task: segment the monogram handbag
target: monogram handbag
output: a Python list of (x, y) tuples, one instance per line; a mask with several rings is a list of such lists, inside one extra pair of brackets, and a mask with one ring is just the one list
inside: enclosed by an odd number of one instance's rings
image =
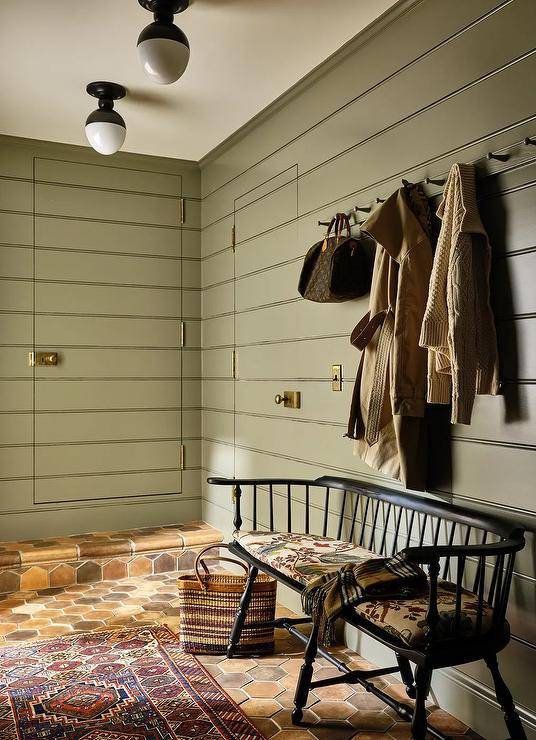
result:
[(370, 289), (372, 269), (372, 261), (362, 239), (351, 236), (350, 219), (345, 213), (339, 213), (330, 222), (324, 239), (310, 248), (306, 255), (299, 280), (298, 291), (307, 300), (322, 303), (334, 303), (355, 299), (367, 293)]

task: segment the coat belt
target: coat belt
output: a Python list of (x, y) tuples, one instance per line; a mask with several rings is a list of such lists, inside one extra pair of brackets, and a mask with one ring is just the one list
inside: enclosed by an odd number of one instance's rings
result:
[[(362, 352), (353, 393), (349, 422), (346, 436), (356, 439), (365, 439), (368, 444), (372, 445), (378, 441), (381, 428), (381, 416), (386, 389), (389, 369), (389, 360), (394, 332), (394, 314), (391, 308), (387, 308), (371, 317), (369, 310), (352, 331), (350, 343)], [(376, 333), (380, 328), (376, 352), (376, 359), (372, 379), (371, 389), (368, 406), (366, 423), (363, 422), (361, 411), (361, 386), (365, 349)]]

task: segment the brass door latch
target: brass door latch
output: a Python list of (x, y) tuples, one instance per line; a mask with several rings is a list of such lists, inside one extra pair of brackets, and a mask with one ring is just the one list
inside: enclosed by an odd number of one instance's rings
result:
[(301, 393), (296, 391), (285, 391), (283, 395), (277, 394), (274, 399), (276, 404), (283, 404), (285, 408), (289, 408), (298, 409), (301, 407)]
[(46, 366), (56, 366), (58, 363), (58, 352), (33, 352), (33, 351), (29, 353), (29, 367)]

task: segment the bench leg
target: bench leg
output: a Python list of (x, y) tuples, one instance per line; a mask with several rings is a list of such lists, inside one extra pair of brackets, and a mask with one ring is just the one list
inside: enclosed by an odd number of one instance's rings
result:
[(497, 699), (504, 714), (505, 723), (509, 732), (511, 740), (526, 740), (526, 735), (519, 716), (516, 710), (512, 696), (499, 670), (497, 657), (495, 654), (484, 659), (492, 675)]
[(227, 650), (227, 658), (232, 658), (238, 645), (247, 615), (248, 610), (251, 599), (254, 583), (258, 573), (258, 568), (251, 566), (244, 591), (240, 600), (239, 606), (230, 635)]
[(406, 690), (409, 697), (415, 699), (416, 695), (416, 690), (413, 672), (411, 668), (410, 661), (405, 657), (397, 654), (397, 659), (402, 680), (406, 687)]
[(306, 705), (313, 674), (313, 665), (317, 654), (318, 646), (318, 627), (314, 624), (304, 654), (304, 661), (300, 669), (298, 681), (296, 686), (294, 702), (295, 708), (292, 713), (292, 723), (295, 725), (300, 724), (303, 718), (303, 710)]
[(416, 670), (415, 678), (416, 684), (416, 697), (415, 706), (411, 729), (411, 736), (412, 740), (425, 740), (427, 732), (426, 709), (426, 701), (429, 691), (432, 673), (432, 670), (418, 666)]

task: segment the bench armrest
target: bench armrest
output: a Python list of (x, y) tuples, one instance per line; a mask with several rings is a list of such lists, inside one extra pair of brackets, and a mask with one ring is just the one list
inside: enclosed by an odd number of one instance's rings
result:
[(505, 558), (509, 556), (510, 564), (508, 568), (510, 575), (496, 585), (496, 597), (493, 601), (495, 626), (499, 626), (504, 621), (513, 563), (513, 555), (524, 547), (525, 542), (523, 530), (514, 530), (510, 538), (495, 543), (468, 545), (445, 545), (410, 547), (403, 549), (400, 554), (408, 561), (428, 565), (429, 579), (429, 592), (427, 612), (425, 617), (428, 628), (428, 641), (433, 642), (440, 619), (437, 601), (438, 593), (438, 582), (441, 558), (457, 559), (456, 578), (456, 606), (455, 619), (458, 624), (461, 620), (461, 598), (466, 560), (470, 558), (478, 558), (478, 563), (474, 588), (477, 598), (476, 620), (478, 625), (482, 622), (484, 607), (484, 593), (486, 562), (487, 557), (494, 559), (493, 566), (497, 574), (501, 568)]
[(458, 557), (463, 556), (467, 557), (496, 556), (502, 555), (519, 551), (525, 546), (525, 539), (522, 529), (513, 532), (510, 538), (495, 543), (468, 545), (446, 545), (424, 546), (407, 547), (400, 553), (406, 560), (417, 563), (432, 563), (444, 557)]

